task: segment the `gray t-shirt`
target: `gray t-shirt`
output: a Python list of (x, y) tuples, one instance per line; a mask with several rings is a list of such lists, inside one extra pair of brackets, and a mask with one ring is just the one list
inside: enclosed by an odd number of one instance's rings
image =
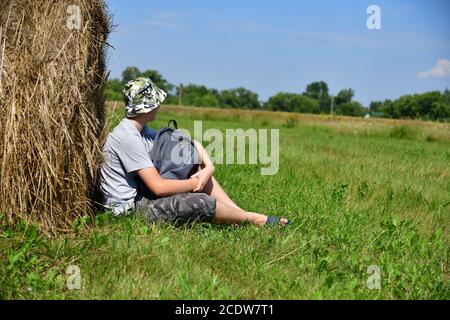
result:
[(134, 200), (137, 194), (136, 171), (154, 166), (150, 158), (150, 154), (156, 134), (156, 131), (145, 126), (141, 133), (126, 117), (114, 129), (108, 136), (107, 140), (103, 148), (104, 161), (101, 170), (101, 187), (104, 197), (104, 203), (106, 207), (110, 208), (115, 215), (120, 215), (134, 207)]

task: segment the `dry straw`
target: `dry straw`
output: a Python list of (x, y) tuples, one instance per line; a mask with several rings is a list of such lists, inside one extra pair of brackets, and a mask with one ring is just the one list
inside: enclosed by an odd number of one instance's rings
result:
[[(51, 235), (70, 230), (74, 219), (94, 212), (98, 168), (101, 161), (101, 146), (104, 136), (104, 107), (103, 88), (106, 78), (104, 61), (105, 45), (110, 25), (104, 2), (100, 0), (50, 0), (40, 1), (18, 0), (0, 0), (0, 164), (1, 168), (0, 187), (0, 212), (11, 225), (21, 220), (39, 225), (44, 232)], [(79, 12), (68, 10), (69, 6), (78, 6), (81, 19), (80, 29), (70, 28), (71, 14)]]

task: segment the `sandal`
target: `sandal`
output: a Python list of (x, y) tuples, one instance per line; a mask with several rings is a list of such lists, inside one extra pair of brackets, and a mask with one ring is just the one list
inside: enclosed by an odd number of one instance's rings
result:
[(283, 226), (287, 226), (291, 224), (292, 223), (289, 219), (286, 224), (280, 224), (280, 222), (281, 218), (276, 216), (268, 216), (268, 218), (265, 224), (265, 226), (269, 227), (278, 226), (276, 225)]

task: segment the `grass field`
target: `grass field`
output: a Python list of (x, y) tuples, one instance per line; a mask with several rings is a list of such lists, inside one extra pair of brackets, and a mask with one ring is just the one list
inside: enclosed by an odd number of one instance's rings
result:
[[(263, 229), (248, 225), (237, 228), (202, 225), (179, 227), (168, 225), (147, 226), (133, 218), (115, 219), (101, 213), (93, 220), (83, 219), (74, 223), (74, 234), (50, 240), (39, 234), (34, 227), (23, 224), (11, 230), (2, 221), (0, 239), (0, 299), (306, 299), (449, 299), (450, 153), (450, 125), (415, 121), (399, 121), (312, 116), (262, 112), (217, 110), (196, 108), (167, 107), (162, 109), (154, 127), (164, 126), (170, 118), (175, 118), (182, 127), (192, 129), (194, 120), (203, 119), (203, 128), (280, 128), (280, 169), (276, 176), (261, 176), (259, 165), (217, 165), (216, 176), (224, 188), (239, 205), (249, 210), (284, 215), (293, 220), (294, 224), (287, 228)], [(69, 265), (78, 265), (81, 272), (81, 290), (68, 290), (66, 270)], [(380, 267), (381, 289), (369, 290), (366, 282), (371, 275), (366, 272), (371, 264)], [(121, 111), (111, 114), (112, 125), (120, 120)]]

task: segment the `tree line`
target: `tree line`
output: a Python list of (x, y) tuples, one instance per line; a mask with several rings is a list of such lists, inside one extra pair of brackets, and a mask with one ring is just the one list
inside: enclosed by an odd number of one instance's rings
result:
[(189, 106), (253, 109), (318, 114), (330, 114), (352, 116), (364, 116), (368, 114), (372, 116), (398, 119), (402, 118), (444, 121), (450, 121), (450, 93), (448, 89), (442, 92), (435, 91), (411, 95), (405, 95), (395, 100), (373, 101), (368, 108), (353, 99), (355, 92), (352, 88), (341, 89), (335, 97), (330, 94), (328, 85), (323, 81), (314, 82), (308, 85), (303, 93), (291, 93), (281, 92), (271, 97), (265, 102), (259, 101), (258, 94), (242, 87), (235, 88), (221, 91), (201, 85), (190, 84), (175, 86), (167, 81), (157, 70), (140, 71), (137, 67), (127, 67), (122, 74), (122, 79), (112, 79), (107, 82), (105, 90), (106, 99), (112, 101), (123, 101), (121, 92), (125, 83), (137, 77), (150, 77), (156, 85), (168, 93), (166, 104)]

